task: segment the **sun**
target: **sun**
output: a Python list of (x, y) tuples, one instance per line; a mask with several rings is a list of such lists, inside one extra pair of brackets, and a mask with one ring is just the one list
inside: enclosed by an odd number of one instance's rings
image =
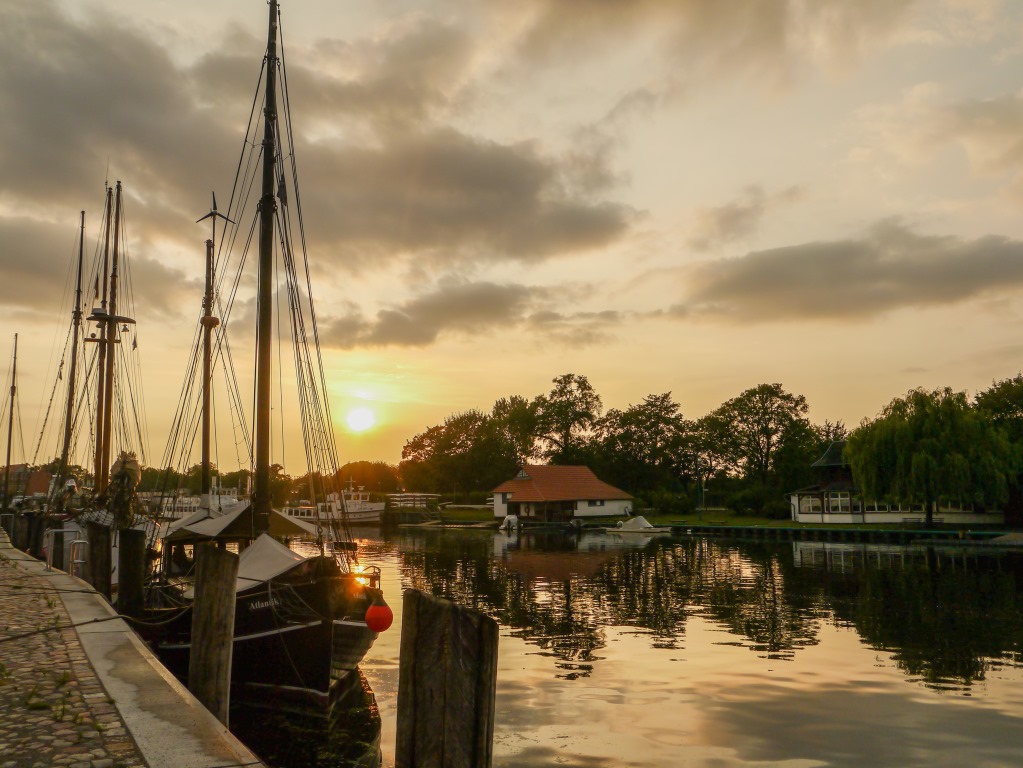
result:
[(375, 414), (367, 407), (361, 406), (352, 409), (347, 413), (346, 422), (350, 430), (354, 432), (362, 432), (372, 427), (376, 422)]

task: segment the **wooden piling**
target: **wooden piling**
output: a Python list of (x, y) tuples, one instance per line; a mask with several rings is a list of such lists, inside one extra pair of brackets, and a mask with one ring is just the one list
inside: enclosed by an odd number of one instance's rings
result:
[(110, 600), (112, 589), (112, 571), (111, 532), (108, 527), (96, 522), (90, 521), (86, 524), (88, 546), (87, 581), (100, 593)]
[(142, 530), (127, 529), (119, 531), (118, 564), (118, 585), (117, 608), (119, 613), (136, 618), (141, 617), (144, 606), (143, 584), (145, 577), (146, 532)]
[(407, 590), (404, 595), (400, 654), (395, 768), (489, 768), (492, 761), (496, 692), (498, 625), (494, 620), (478, 612), (416, 590)]
[(28, 531), (29, 531), (27, 551), (31, 556), (37, 559), (43, 559), (43, 544), (45, 529), (45, 522), (41, 514), (35, 512), (25, 515), (28, 521)]
[(50, 561), (53, 568), (61, 571), (65, 570), (64, 555), (64, 531), (55, 528), (50, 538)]
[(230, 684), (236, 597), (236, 583), (239, 561), (238, 556), (211, 543), (203, 543), (196, 547), (196, 576), (191, 635), (191, 647), (188, 676), (188, 688), (205, 707), (227, 728), (229, 722)]
[(12, 528), (11, 539), (12, 544), (16, 549), (27, 550), (29, 538), (29, 526), (28, 521), (24, 514), (13, 514), (11, 524)]

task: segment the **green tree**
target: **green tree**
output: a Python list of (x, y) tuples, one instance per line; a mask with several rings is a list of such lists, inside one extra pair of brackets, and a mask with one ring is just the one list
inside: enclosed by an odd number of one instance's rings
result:
[(933, 524), (933, 506), (942, 501), (985, 506), (1002, 504), (1008, 499), (1008, 479), (1018, 469), (1015, 455), (1005, 434), (980, 412), (971, 407), (964, 392), (955, 392), (948, 387), (930, 392), (920, 389), (911, 390), (905, 397), (894, 399), (874, 421), (866, 421), (849, 436), (845, 454), (864, 497), (924, 505), (927, 525)]
[(537, 403), (517, 395), (497, 400), (491, 409), (491, 418), (495, 421), (495, 426), (502, 434), (505, 440), (510, 446), (515, 455), (517, 466), (525, 464), (538, 455), (537, 440), (538, 425), (537, 410)]
[(249, 481), (250, 472), (246, 469), (240, 469), (230, 472), (224, 473), (221, 477), (220, 486), (226, 490), (231, 489), (235, 489), (241, 498), (246, 494), (250, 484)]
[(598, 444), (602, 474), (609, 481), (634, 492), (659, 488), (670, 490), (678, 489), (682, 475), (693, 475), (693, 468), (687, 460), (690, 454), (688, 438), (693, 425), (683, 418), (679, 405), (673, 401), (670, 392), (647, 395), (641, 404), (632, 405), (626, 410), (610, 409), (600, 422), (598, 428)]
[(776, 453), (774, 470), (778, 487), (784, 490), (790, 490), (811, 484), (814, 480), (813, 463), (822, 456), (832, 442), (844, 440), (848, 437), (848, 432), (843, 423), (826, 421), (823, 425), (814, 425), (801, 418), (792, 422), (782, 437), (781, 443)]
[(403, 449), (399, 470), (406, 487), (414, 490), (430, 492), (473, 492), (490, 490), (513, 474), (517, 466), (517, 453), (498, 421), (478, 410), (470, 410), (448, 416), (443, 425), (431, 427), (408, 441)]
[(990, 388), (978, 393), (975, 397), (976, 408), (997, 426), (1003, 429), (1011, 441), (1017, 445), (1023, 445), (1023, 372), (1014, 377), (993, 383)]
[(726, 402), (712, 413), (706, 424), (718, 442), (721, 457), (730, 469), (765, 486), (769, 485), (775, 468), (778, 453), (787, 438), (805, 435), (808, 424), (805, 415), (809, 409), (805, 396), (787, 393), (780, 384), (763, 384), (747, 390)]
[(585, 376), (569, 373), (553, 378), (553, 387), (547, 395), (541, 395), (536, 398), (537, 433), (542, 443), (542, 457), (553, 463), (573, 463), (586, 455), (586, 442), (597, 425), (603, 409), (602, 401)]
[(281, 507), (287, 504), (292, 494), (293, 488), (295, 484), (293, 478), (285, 473), (282, 465), (275, 463), (270, 466), (270, 477), (269, 481), (272, 505), (276, 507)]
[(421, 492), (436, 492), (441, 485), (441, 468), (438, 459), (438, 445), (443, 436), (444, 426), (437, 425), (430, 427), (408, 440), (402, 450), (402, 458), (399, 464), (399, 471), (404, 488)]
[(366, 461), (345, 463), (340, 469), (338, 479), (346, 488), (349, 480), (356, 486), (360, 486), (371, 492), (382, 493), (389, 493), (398, 491), (400, 487), (400, 481), (397, 467), (381, 461), (372, 462)]

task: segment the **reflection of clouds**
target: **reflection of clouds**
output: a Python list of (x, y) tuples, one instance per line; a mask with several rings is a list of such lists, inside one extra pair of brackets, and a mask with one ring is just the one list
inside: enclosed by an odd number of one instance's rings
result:
[(743, 762), (808, 760), (831, 766), (908, 766), (1018, 765), (1023, 744), (1018, 718), (985, 708), (937, 707), (930, 702), (884, 690), (867, 690), (862, 683), (853, 680), (846, 684), (831, 683), (813, 688), (788, 689), (768, 684), (744, 685), (717, 698), (715, 706), (704, 712), (712, 722), (705, 731), (721, 745), (734, 748)]

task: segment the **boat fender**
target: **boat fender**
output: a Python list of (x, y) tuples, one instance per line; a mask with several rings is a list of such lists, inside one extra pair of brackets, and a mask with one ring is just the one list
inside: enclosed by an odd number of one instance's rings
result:
[(365, 617), (366, 625), (374, 632), (380, 633), (388, 629), (391, 625), (393, 621), (393, 613), (382, 597), (377, 597), (370, 606), (366, 608)]

